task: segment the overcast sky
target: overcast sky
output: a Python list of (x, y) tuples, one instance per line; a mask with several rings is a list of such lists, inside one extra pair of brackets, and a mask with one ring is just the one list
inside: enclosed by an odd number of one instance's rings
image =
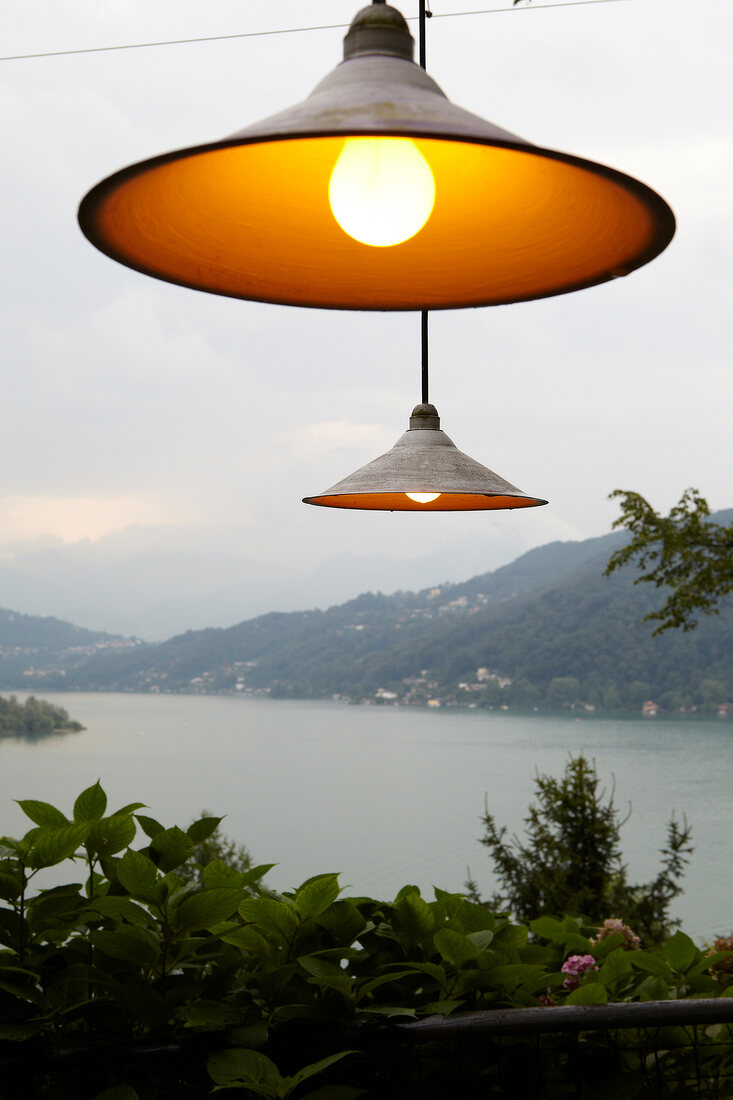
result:
[[(450, 17), (481, 3), (431, 0), (435, 17), (428, 25), (428, 69), (452, 101), (531, 141), (606, 163), (645, 181), (669, 201), (678, 219), (677, 236), (659, 259), (625, 279), (540, 302), (436, 314), (431, 317), (431, 395), (455, 444), (527, 492), (550, 500), (548, 507), (518, 512), (430, 515), (340, 512), (300, 504), (394, 444), (420, 394), (419, 315), (323, 312), (234, 301), (161, 283), (116, 264), (90, 246), (76, 226), (77, 203), (96, 181), (127, 164), (175, 148), (217, 139), (303, 98), (341, 58), (343, 28), (0, 63), (1, 221), (0, 607), (72, 617), (83, 625), (121, 629), (121, 622), (71, 595), (61, 603), (53, 562), (67, 562), (112, 586), (109, 562), (126, 563), (132, 603), (203, 599), (191, 622), (160, 621), (159, 635), (187, 625), (229, 625), (280, 601), (284, 608), (328, 603), (376, 586), (416, 587), (493, 568), (536, 544), (603, 534), (618, 512), (607, 496), (615, 487), (634, 488), (666, 511), (689, 484), (699, 487), (716, 509), (733, 505), (733, 308), (733, 153), (730, 54), (733, 8), (729, 0), (613, 0)], [(4, 0), (0, 20), (3, 56), (349, 22), (357, 7), (348, 0), (217, 0), (206, 5), (190, 0)], [(198, 562), (236, 559), (263, 588), (209, 603), (180, 563), (198, 554)], [(44, 547), (54, 551), (34, 582), (34, 553)], [(143, 574), (134, 567), (152, 553), (159, 565)], [(401, 9), (416, 17), (417, 0)]]

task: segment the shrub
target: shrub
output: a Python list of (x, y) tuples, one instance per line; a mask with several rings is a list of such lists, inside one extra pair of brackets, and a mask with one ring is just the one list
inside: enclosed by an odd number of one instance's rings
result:
[[(646, 944), (662, 942), (678, 924), (669, 915), (670, 902), (682, 892), (679, 880), (692, 849), (690, 843), (691, 831), (685, 819), (681, 825), (673, 819), (667, 825), (667, 842), (662, 851), (662, 868), (652, 883), (630, 885), (620, 846), (620, 830), (623, 824), (612, 793), (606, 797), (593, 764), (582, 755), (570, 758), (560, 779), (538, 773), (535, 780), (537, 801), (529, 806), (526, 822), (526, 843), (516, 837), (506, 841), (507, 828), (499, 827), (487, 809), (482, 819), (485, 830), (481, 843), (489, 849), (502, 890), (490, 900), (494, 908), (508, 908), (519, 920), (527, 922), (544, 915), (581, 914), (593, 923), (601, 923), (611, 912), (634, 928)], [(470, 882), (470, 892), (478, 899), (475, 884)]]
[[(185, 1100), (206, 1095), (212, 1085), (256, 1096), (351, 1100), (365, 1090), (374, 1097), (438, 1097), (458, 1092), (505, 1097), (538, 1095), (538, 1071), (530, 1037), (518, 1037), (500, 1051), (485, 1040), (456, 1054), (451, 1044), (430, 1043), (417, 1061), (369, 1038), (373, 1031), (351, 1027), (372, 1021), (534, 1006), (549, 1003), (596, 1004), (611, 1001), (733, 995), (720, 966), (732, 953), (703, 954), (681, 931), (652, 951), (627, 951), (622, 930), (605, 935), (574, 916), (520, 924), (460, 895), (437, 890), (431, 902), (409, 884), (390, 902), (364, 897), (342, 897), (336, 874), (321, 874), (280, 895), (262, 885), (270, 865), (241, 870), (215, 858), (204, 864), (196, 881), (181, 874), (198, 846), (218, 829), (220, 818), (206, 815), (185, 829), (163, 826), (134, 802), (108, 815), (105, 793), (97, 783), (79, 795), (70, 818), (48, 803), (30, 800), (19, 803), (35, 826), (20, 839), (0, 838), (0, 1098), (31, 1096), (48, 1100)], [(589, 1045), (589, 1072), (620, 1076), (614, 1096), (643, 1096), (634, 1076), (624, 1092), (628, 1064)], [(72, 859), (84, 880), (30, 892), (34, 875)], [(715, 1069), (733, 1056), (733, 1043), (703, 1037), (694, 1057)], [(566, 1078), (542, 1086), (548, 1100), (567, 1095)], [(564, 984), (572, 956), (587, 956), (582, 967), (571, 964), (577, 982), (571, 991)]]

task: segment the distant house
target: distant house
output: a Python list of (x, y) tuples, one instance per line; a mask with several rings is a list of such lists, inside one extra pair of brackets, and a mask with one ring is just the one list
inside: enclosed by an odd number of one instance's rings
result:
[(717, 712), (719, 717), (724, 718), (729, 717), (733, 717), (733, 703), (727, 702), (729, 703), (722, 703), (718, 704)]
[(641, 712), (644, 717), (653, 717), (657, 715), (660, 708), (658, 704), (650, 700), (642, 702)]

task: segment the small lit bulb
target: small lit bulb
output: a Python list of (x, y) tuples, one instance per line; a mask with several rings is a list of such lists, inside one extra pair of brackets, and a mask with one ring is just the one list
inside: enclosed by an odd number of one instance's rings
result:
[(410, 499), (418, 503), (423, 504), (429, 503), (438, 498), (442, 494), (438, 493), (408, 493), (404, 494)]
[(330, 178), (329, 200), (336, 221), (347, 234), (360, 242), (377, 247), (391, 246), (404, 242), (420, 231), (430, 217), (435, 199), (435, 182), (430, 166), (413, 141), (407, 138), (381, 138), (359, 137), (347, 139)]

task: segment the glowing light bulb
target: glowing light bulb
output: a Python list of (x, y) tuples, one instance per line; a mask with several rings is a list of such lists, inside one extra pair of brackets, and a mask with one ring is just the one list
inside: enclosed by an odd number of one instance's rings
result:
[(331, 176), (329, 187), (329, 199), (335, 219), (346, 233), (360, 242), (377, 247), (391, 246), (404, 242), (420, 231), (430, 217), (435, 199), (435, 181), (427, 161), (413, 141), (407, 138), (381, 138), (360, 137), (347, 139)]
[(429, 503), (438, 498), (442, 494), (438, 493), (408, 493), (404, 494), (410, 499), (421, 504)]

